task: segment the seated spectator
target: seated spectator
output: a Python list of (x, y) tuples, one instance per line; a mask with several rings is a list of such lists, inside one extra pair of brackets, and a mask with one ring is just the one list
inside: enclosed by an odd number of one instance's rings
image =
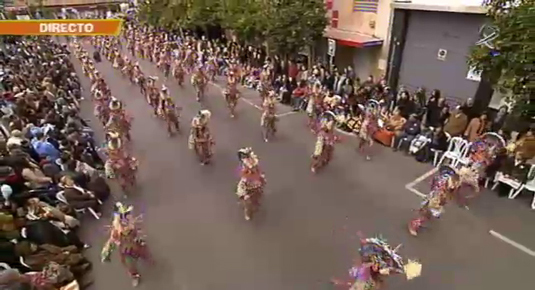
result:
[(421, 131), (421, 125), (419, 120), (417, 119), (415, 114), (412, 114), (407, 122), (403, 126), (401, 131), (395, 136), (394, 141), (394, 151), (396, 151), (405, 143), (409, 144)]
[(478, 114), (475, 107), (474, 106), (474, 102), (473, 98), (469, 98), (461, 105), (460, 110), (467, 116), (468, 120), (470, 120), (477, 117), (477, 113)]
[(24, 263), (29, 266), (31, 271), (41, 271), (46, 267), (49, 262), (54, 262), (60, 265), (69, 267), (76, 276), (80, 277), (88, 270), (91, 264), (87, 259), (83, 257), (78, 248), (74, 246), (60, 247), (49, 244), (36, 245), (26, 241), (22, 241), (15, 246), (17, 255), (24, 258)]
[(306, 98), (307, 92), (307, 86), (305, 81), (301, 81), (298, 86), (292, 93), (292, 106), (294, 111), (299, 111), (302, 107), (305, 96)]
[[(530, 168), (530, 165), (526, 163), (526, 159), (522, 155), (522, 153), (518, 152), (514, 156), (510, 156), (505, 159), (501, 168), (500, 167), (500, 172), (506, 177), (516, 180), (521, 183), (525, 183), (527, 179)], [(507, 196), (511, 188), (508, 185), (500, 183), (498, 190), (498, 193), (500, 197)]]
[(529, 160), (535, 157), (535, 137), (533, 132), (535, 127), (531, 127), (523, 136), (522, 135), (516, 143), (516, 152), (519, 152), (525, 159)]
[(429, 142), (424, 145), (420, 150), (415, 153), (415, 159), (420, 162), (428, 162), (432, 160), (433, 156), (433, 150), (440, 151), (446, 151), (448, 144), (448, 138), (444, 132), (442, 127), (438, 127), (433, 130), (431, 134), (427, 136), (429, 138)]
[(16, 145), (20, 146), (22, 142), (23, 141), (25, 140), (23, 135), (22, 131), (16, 129), (16, 130), (11, 131), (11, 135), (7, 141), (6, 145), (8, 146), (12, 145)]
[(468, 123), (468, 119), (467, 117), (460, 108), (461, 107), (457, 107), (454, 111), (449, 117), (444, 127), (444, 131), (448, 133), (449, 135), (453, 137), (460, 136), (465, 132), (466, 127)]
[(392, 140), (396, 134), (401, 134), (401, 131), (406, 121), (406, 119), (401, 116), (399, 108), (396, 108), (386, 123), (384, 127), (377, 131), (374, 137), (377, 141), (386, 146), (392, 146)]
[(73, 229), (79, 227), (80, 223), (77, 219), (72, 216), (66, 214), (59, 209), (39, 200), (38, 198), (29, 198), (26, 204), (26, 210), (29, 216), (30, 215), (35, 219), (39, 219), (58, 222), (60, 223), (54, 223), (62, 228), (68, 228)]
[(482, 113), (479, 118), (473, 118), (468, 125), (464, 133), (464, 137), (470, 142), (473, 142), (477, 140), (485, 131), (488, 125), (487, 122), (487, 117), (486, 113)]
[(46, 137), (42, 131), (40, 131), (35, 133), (35, 136), (31, 143), (37, 153), (41, 156), (45, 158), (54, 162), (60, 157), (60, 151), (52, 144), (48, 141), (47, 142)]
[(52, 183), (52, 179), (44, 175), (40, 168), (35, 164), (27, 160), (29, 159), (19, 156), (13, 160), (13, 168), (16, 174), (21, 176), (24, 181), (25, 186), (32, 189), (48, 187)]
[(60, 184), (64, 189), (64, 196), (69, 205), (76, 209), (82, 209), (91, 208), (97, 212), (99, 212), (99, 203), (96, 198), (94, 194), (86, 190), (81, 187), (76, 185), (72, 177), (68, 175), (64, 175), (60, 180)]

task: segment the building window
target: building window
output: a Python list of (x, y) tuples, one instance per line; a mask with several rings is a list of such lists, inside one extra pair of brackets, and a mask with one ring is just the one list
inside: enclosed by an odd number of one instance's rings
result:
[(331, 10), (333, 7), (333, 1), (335, 0), (327, 0), (326, 3), (326, 8), (327, 10)]

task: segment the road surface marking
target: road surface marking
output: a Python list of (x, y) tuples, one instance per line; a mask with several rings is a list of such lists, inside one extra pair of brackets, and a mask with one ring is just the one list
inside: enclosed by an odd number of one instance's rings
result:
[(405, 185), (405, 188), (415, 194), (421, 197), (425, 197), (427, 195), (414, 188), (414, 186), (415, 186), (421, 182), (437, 172), (438, 170), (438, 168), (433, 168), (433, 169), (425, 173), (411, 182)]
[(291, 112), (288, 112), (276, 115), (276, 117), (283, 117), (299, 113), (300, 112), (293, 111), (289, 111)]
[(530, 249), (523, 245), (518, 243), (499, 233), (493, 230), (490, 230), (489, 233), (496, 238), (497, 238), (506, 243), (529, 255), (533, 257), (535, 257), (535, 251)]
[[(239, 99), (259, 110), (262, 111), (262, 108), (259, 106), (255, 104), (251, 101), (243, 97)], [(224, 92), (224, 88), (220, 85), (216, 83), (212, 82), (208, 82), (212, 85), (216, 87), (220, 90), (221, 95), (224, 97), (223, 90)]]

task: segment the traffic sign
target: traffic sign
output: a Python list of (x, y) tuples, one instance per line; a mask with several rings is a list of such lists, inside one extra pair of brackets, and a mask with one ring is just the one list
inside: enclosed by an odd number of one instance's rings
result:
[(336, 49), (336, 40), (332, 39), (328, 39), (328, 50), (327, 54), (332, 57), (336, 56), (335, 55)]

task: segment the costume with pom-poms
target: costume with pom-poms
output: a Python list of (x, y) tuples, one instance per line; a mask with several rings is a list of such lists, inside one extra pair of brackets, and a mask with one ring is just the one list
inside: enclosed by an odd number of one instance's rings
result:
[(213, 153), (212, 151), (212, 147), (214, 143), (208, 125), (211, 115), (210, 111), (206, 110), (201, 110), (192, 120), (190, 133), (188, 142), (190, 150), (194, 150), (202, 165), (204, 165), (209, 163)]
[(133, 281), (133, 285), (135, 286), (139, 283), (140, 275), (137, 266), (138, 260), (141, 259), (150, 261), (151, 257), (150, 257), (145, 239), (142, 235), (138, 225), (140, 221), (140, 217), (133, 216), (133, 206), (126, 206), (119, 202), (115, 206), (116, 208), (111, 227), (110, 235), (101, 252), (101, 260), (104, 262), (109, 261), (111, 255), (114, 251), (118, 251), (121, 262), (127, 269)]
[(238, 157), (240, 161), (240, 179), (237, 186), (236, 195), (239, 197), (244, 209), (245, 220), (248, 220), (252, 218), (254, 214), (258, 211), (266, 182), (265, 177), (259, 166), (259, 162), (258, 158), (251, 148), (243, 148), (238, 151)]
[(410, 234), (416, 236), (420, 228), (429, 220), (433, 218), (439, 218), (444, 211), (445, 206), (455, 195), (460, 185), (460, 178), (457, 170), (449, 166), (442, 166), (433, 178), (431, 185), (431, 191), (425, 198), (417, 212), (417, 217), (416, 217), (410, 221), (408, 226)]
[(397, 252), (401, 245), (395, 248), (391, 247), (383, 237), (375, 237), (373, 238), (363, 238), (360, 240), (361, 246), (359, 250), (360, 260), (358, 264), (348, 270), (350, 280), (346, 282), (335, 280), (335, 285), (344, 287), (350, 290), (376, 290), (381, 288), (387, 277), (393, 274), (404, 274), (407, 280), (413, 279), (421, 275), (422, 266), (419, 262), (412, 260), (405, 261)]
[(136, 175), (138, 167), (138, 161), (129, 154), (122, 144), (122, 139), (119, 133), (113, 132), (108, 132), (108, 140), (106, 149), (107, 159), (105, 165), (106, 176), (109, 178), (117, 178), (123, 190), (127, 189), (134, 186), (136, 182)]
[(319, 128), (315, 145), (314, 152), (312, 156), (312, 164), (311, 168), (312, 172), (317, 172), (315, 171), (327, 165), (331, 161), (334, 151), (334, 146), (337, 140), (337, 138), (334, 132), (334, 124), (336, 116), (330, 111), (326, 111), (323, 115), (320, 121)]

